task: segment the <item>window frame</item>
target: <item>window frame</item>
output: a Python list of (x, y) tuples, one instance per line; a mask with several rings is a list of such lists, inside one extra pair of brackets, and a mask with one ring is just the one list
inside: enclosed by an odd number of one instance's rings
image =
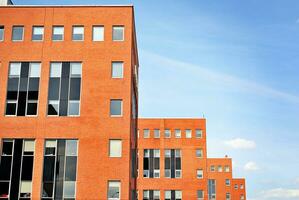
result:
[[(105, 41), (105, 26), (103, 25), (93, 25), (92, 28), (92, 41), (95, 42), (101, 42)], [(103, 32), (101, 33), (103, 33), (102, 38), (102, 40), (95, 40), (95, 32), (94, 32), (96, 28), (102, 28)]]
[[(123, 42), (125, 39), (125, 26), (123, 25), (113, 25), (112, 28), (112, 41), (115, 42)], [(115, 27), (117, 29), (121, 28), (123, 32), (122, 33), (122, 39), (116, 39), (118, 40), (114, 39), (114, 33), (115, 35), (114, 31)]]
[[(40, 25), (35, 25), (33, 26), (32, 27), (32, 31), (31, 40), (34, 42), (40, 42), (44, 41), (44, 35), (45, 31), (44, 33), (45, 29), (44, 26)], [(34, 33), (34, 29), (37, 28), (42, 28), (43, 29), (42, 38), (43, 39), (39, 40), (33, 39)]]
[[(124, 77), (124, 62), (122, 61), (112, 61), (111, 64), (111, 78), (114, 79), (123, 79)], [(114, 64), (121, 64), (121, 75), (119, 76), (115, 76), (113, 75), (114, 69)]]
[[(51, 41), (55, 42), (59, 42), (64, 41), (65, 31), (64, 25), (54, 25), (53, 24), (52, 29)], [(54, 34), (54, 29), (56, 28), (62, 28), (63, 31), (61, 40), (58, 40), (53, 38)]]
[[(120, 139), (109, 139), (109, 149), (108, 156), (111, 158), (121, 158), (122, 156), (123, 146), (122, 148), (123, 143), (122, 145), (122, 140)], [(120, 142), (120, 151), (118, 155), (116, 156), (112, 156), (111, 153), (112, 152), (111, 149), (113, 140), (115, 142), (116, 141)]]
[[(73, 25), (72, 28), (72, 41), (75, 42), (80, 42), (84, 41), (85, 37), (85, 29), (84, 25)], [(79, 40), (75, 39), (74, 38), (74, 32), (76, 28), (82, 28), (83, 30), (82, 37), (83, 38)]]
[(3, 42), (5, 39), (5, 26), (4, 25), (0, 25), (0, 29), (2, 29), (2, 34), (3, 32), (2, 37), (2, 39), (0, 36), (0, 42)]
[[(109, 111), (110, 117), (115, 117), (115, 118), (119, 117), (123, 117), (123, 99), (110, 99), (110, 113)], [(117, 114), (115, 115), (111, 113), (111, 103), (114, 101), (120, 101), (121, 104), (119, 105), (121, 105), (120, 114)]]
[[(20, 42), (24, 41), (25, 32), (25, 28), (24, 25), (13, 25), (12, 27), (12, 31), (11, 35), (12, 33), (11, 38), (12, 42)], [(17, 27), (22, 28), (22, 39), (20, 40), (15, 40), (14, 37), (14, 28), (19, 28)]]

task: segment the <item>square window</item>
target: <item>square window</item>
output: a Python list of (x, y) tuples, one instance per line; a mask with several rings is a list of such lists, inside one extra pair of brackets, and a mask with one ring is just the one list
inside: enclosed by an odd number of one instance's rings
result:
[(16, 116), (14, 115), (16, 115), (16, 111), (17, 103), (16, 101), (7, 101), (6, 108), (6, 115)]
[(52, 115), (57, 116), (59, 113), (59, 101), (50, 100), (48, 106), (48, 115)]
[(204, 198), (204, 194), (203, 190), (198, 190), (197, 193), (197, 198), (198, 200), (202, 200)]
[(226, 186), (230, 186), (230, 179), (226, 179), (225, 182)]
[(154, 190), (153, 193), (154, 200), (160, 199), (160, 191), (158, 190)]
[(34, 78), (40, 77), (41, 63), (30, 63), (30, 70), (29, 77)]
[(197, 128), (195, 132), (196, 134), (196, 138), (202, 138), (202, 130), (198, 129)]
[(93, 26), (93, 41), (104, 41), (104, 26)]
[(109, 143), (109, 156), (112, 157), (122, 157), (122, 141), (120, 140), (110, 140)]
[(175, 193), (175, 198), (178, 199), (182, 199), (182, 191), (176, 190)]
[(44, 27), (42, 26), (33, 26), (32, 35), (32, 41), (42, 41), (43, 39), (44, 31)]
[(155, 129), (154, 132), (154, 138), (160, 138), (160, 130), (159, 129)]
[(37, 115), (37, 102), (35, 102), (31, 101), (27, 103), (27, 110), (26, 115), (29, 116), (33, 116)]
[(186, 131), (185, 129), (186, 138), (192, 138), (192, 130), (191, 129), (187, 129)]
[(165, 129), (164, 132), (164, 137), (167, 138), (171, 138), (171, 133), (170, 129)]
[(23, 41), (24, 29), (24, 27), (22, 26), (13, 26), (12, 35), (12, 41)]
[(202, 158), (203, 156), (203, 150), (201, 149), (196, 149), (196, 157), (198, 158)]
[(63, 193), (64, 197), (69, 198), (74, 198), (75, 196), (75, 182), (73, 181), (65, 181), (64, 184), (64, 191)]
[(4, 26), (0, 26), (0, 41), (3, 41), (4, 39)]
[(181, 130), (179, 129), (175, 129), (175, 137), (177, 138), (181, 138)]
[(74, 41), (83, 41), (84, 39), (84, 27), (82, 26), (73, 26), (73, 30), (72, 39)]
[(150, 136), (150, 130), (149, 129), (145, 129), (144, 128), (143, 133), (144, 138), (149, 138)]
[(52, 39), (54, 41), (62, 41), (64, 38), (64, 27), (62, 26), (53, 26)]
[(202, 179), (203, 177), (203, 171), (204, 170), (201, 169), (197, 170), (197, 177), (198, 179)]
[(21, 68), (21, 63), (10, 63), (10, 67), (9, 74), (10, 77), (15, 76), (20, 76)]
[(108, 181), (108, 200), (120, 200), (120, 189), (121, 185), (120, 181)]
[(50, 77), (52, 78), (57, 77), (61, 77), (62, 63), (51, 63), (50, 72)]
[(71, 71), (71, 77), (81, 77), (82, 71), (82, 63), (70, 63)]
[(111, 100), (110, 103), (110, 116), (122, 116), (122, 100)]
[(69, 101), (68, 115), (71, 116), (79, 116), (80, 112), (80, 101)]
[(113, 26), (113, 31), (112, 35), (113, 41), (124, 41), (124, 26)]
[(112, 62), (112, 78), (123, 78), (123, 62)]
[(223, 170), (221, 165), (218, 165), (217, 170), (218, 172), (222, 172)]

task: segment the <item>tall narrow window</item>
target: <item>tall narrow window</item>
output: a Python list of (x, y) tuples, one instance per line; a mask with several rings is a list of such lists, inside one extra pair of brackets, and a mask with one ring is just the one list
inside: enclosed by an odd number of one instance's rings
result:
[(211, 200), (215, 200), (216, 198), (216, 180), (214, 179), (209, 179), (208, 182), (208, 199)]
[(230, 193), (226, 193), (226, 200), (230, 200), (231, 198), (231, 197)]
[(12, 31), (12, 41), (23, 41), (24, 33), (24, 26), (13, 26)]
[(158, 149), (144, 149), (143, 167), (143, 177), (150, 178), (159, 178), (160, 176), (160, 150)]
[(52, 62), (50, 69), (50, 75), (48, 97), (48, 115), (53, 116), (76, 116), (80, 115), (80, 108), (81, 86), (82, 63), (76, 62)]
[(108, 181), (108, 200), (120, 200), (121, 194), (121, 185), (120, 181)]
[(41, 41), (43, 40), (44, 32), (44, 27), (42, 26), (33, 26), (32, 33), (32, 41)]
[(64, 27), (62, 26), (53, 26), (52, 35), (52, 40), (55, 41), (63, 41), (64, 39)]
[(0, 41), (4, 41), (4, 26), (1, 26), (0, 24)]
[(83, 41), (84, 39), (84, 27), (82, 26), (73, 26), (72, 39), (74, 41)]
[(124, 26), (113, 26), (112, 37), (113, 41), (124, 41)]
[(122, 100), (118, 99), (118, 100), (116, 99), (114, 99), (110, 101), (110, 116), (122, 116)]
[(227, 164), (224, 168), (225, 173), (226, 172), (230, 172), (230, 168)]
[(226, 186), (230, 186), (230, 179), (225, 179), (225, 184)]
[(38, 100), (39, 92), (40, 68), (40, 63), (35, 63), (24, 62), (20, 63), (10, 63), (8, 81), (7, 94), (6, 111), (6, 115), (11, 116), (33, 116), (37, 115)]
[(121, 157), (122, 155), (122, 141), (120, 140), (110, 140), (109, 143), (109, 156), (112, 157)]
[(93, 26), (93, 41), (104, 41), (104, 26)]
[(123, 62), (112, 62), (112, 78), (123, 78)]
[(51, 199), (62, 199), (75, 200), (77, 165), (78, 140), (46, 140), (45, 144), (43, 172), (43, 184), (42, 200)]
[(0, 160), (0, 198), (9, 199), (30, 200), (32, 192), (32, 183), (33, 165), (35, 146), (34, 140), (29, 140), (17, 139), (13, 140), (3, 139), (2, 146), (2, 152)]
[(181, 164), (181, 150), (179, 149), (165, 149), (164, 154), (165, 152), (165, 165), (164, 163), (165, 171), (165, 177), (168, 178), (181, 178), (182, 171)]

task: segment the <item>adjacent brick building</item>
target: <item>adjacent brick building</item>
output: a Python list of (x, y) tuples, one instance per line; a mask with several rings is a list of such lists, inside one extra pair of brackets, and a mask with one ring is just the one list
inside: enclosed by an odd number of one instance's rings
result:
[(245, 179), (234, 179), (232, 176), (232, 163), (230, 158), (207, 158), (206, 133), (206, 119), (145, 119), (138, 119), (139, 136), (138, 143), (138, 169), (139, 175), (137, 181), (137, 186), (140, 199), (148, 200), (152, 199), (157, 200), (159, 199), (172, 200), (188, 199), (207, 200), (217, 199), (222, 200), (246, 200), (245, 185)]
[[(31, 199), (54, 200), (80, 200), (99, 199), (117, 200), (152, 199), (169, 199), (209, 199), (227, 199), (227, 192), (233, 200), (245, 199), (245, 179), (232, 179), (231, 159), (207, 159), (205, 119), (139, 119), (139, 133), (141, 137), (137, 138), (138, 114), (138, 57), (133, 6), (0, 6), (0, 200), (27, 200)], [(229, 167), (229, 172), (211, 171), (212, 166), (217, 167)], [(2, 5), (11, 1), (1, 1)], [(137, 160), (137, 147), (139, 156)], [(225, 184), (228, 179), (230, 184)]]

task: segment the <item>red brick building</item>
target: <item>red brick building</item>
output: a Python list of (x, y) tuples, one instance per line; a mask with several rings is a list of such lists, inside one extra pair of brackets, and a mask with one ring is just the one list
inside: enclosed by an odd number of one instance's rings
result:
[(185, 199), (210, 200), (214, 199), (225, 200), (246, 200), (245, 185), (245, 179), (234, 179), (232, 176), (232, 163), (230, 158), (207, 158), (206, 135), (206, 119), (139, 119), (138, 126), (139, 130), (138, 149), (138, 169), (139, 175), (137, 181), (137, 186), (139, 195), (139, 199), (149, 200), (154, 199), (176, 200)]
[[(228, 192), (231, 199), (245, 199), (245, 183), (243, 179), (232, 179), (231, 159), (208, 159), (206, 145), (206, 125), (204, 119), (140, 119), (139, 132), (141, 136), (137, 139), (138, 99), (138, 57), (133, 6), (0, 6), (0, 200), (27, 200), (31, 199), (54, 200), (79, 200), (100, 199), (117, 200), (152, 199), (164, 199), (169, 200), (188, 199), (214, 199), (227, 199)], [(223, 171), (211, 170), (212, 166), (218, 167), (222, 165)], [(137, 160), (137, 140), (138, 140), (139, 156)], [(137, 179), (137, 163), (139, 167)], [(228, 165), (229, 171), (224, 171)]]

